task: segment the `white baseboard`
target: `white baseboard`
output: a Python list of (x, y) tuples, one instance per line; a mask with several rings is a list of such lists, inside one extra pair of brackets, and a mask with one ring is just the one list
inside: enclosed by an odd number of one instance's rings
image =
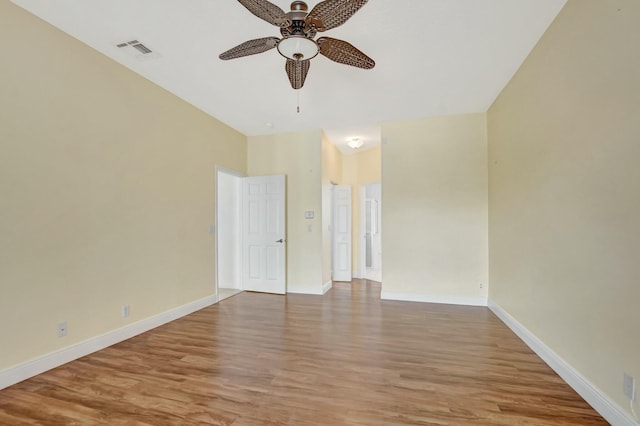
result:
[(381, 293), (381, 300), (388, 300), (405, 301), (416, 302), (446, 304), (472, 306), (487, 306), (487, 298), (450, 297), (446, 296), (434, 296), (422, 294), (408, 293), (400, 293), (388, 292), (383, 290)]
[(488, 305), (489, 309), (499, 318), (570, 386), (601, 415), (610, 423), (615, 426), (635, 426), (639, 424), (622, 408), (588, 380), (580, 373), (501, 307), (495, 303), (489, 300)]
[(287, 293), (298, 294), (319, 295), (323, 295), (323, 286), (319, 285), (299, 285), (295, 286), (287, 285)]
[(352, 277), (355, 279), (362, 279), (363, 277), (360, 271), (352, 271)]
[(328, 281), (323, 285), (322, 292), (323, 295), (327, 293), (333, 287), (333, 283), (330, 279), (330, 281)]
[(58, 350), (7, 369), (0, 371), (0, 390), (42, 373), (130, 338), (216, 303), (217, 299), (216, 294), (178, 307), (162, 313), (130, 324), (123, 327)]

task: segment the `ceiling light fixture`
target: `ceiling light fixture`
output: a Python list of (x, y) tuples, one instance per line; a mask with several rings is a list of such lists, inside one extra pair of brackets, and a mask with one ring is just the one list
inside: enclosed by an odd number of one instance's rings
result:
[(319, 47), (315, 41), (305, 36), (293, 35), (279, 41), (277, 48), (278, 52), (287, 59), (296, 60), (294, 61), (311, 59), (318, 55)]
[(349, 147), (356, 150), (361, 148), (364, 144), (364, 143), (361, 138), (355, 137), (353, 138), (351, 138), (348, 143), (347, 143)]

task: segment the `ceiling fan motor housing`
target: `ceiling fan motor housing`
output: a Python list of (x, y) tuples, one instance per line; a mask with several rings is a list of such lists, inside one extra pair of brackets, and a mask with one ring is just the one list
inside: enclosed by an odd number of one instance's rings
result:
[(293, 1), (290, 7), (292, 12), (295, 12), (299, 11), (304, 12), (305, 16), (308, 9), (308, 8), (307, 4), (303, 1)]
[(277, 49), (281, 55), (286, 58), (298, 61), (311, 59), (319, 54), (319, 47), (313, 39), (317, 33), (313, 27), (307, 28), (306, 21), (308, 7), (306, 3), (302, 1), (295, 1), (291, 3), (291, 11), (287, 14), (287, 18), (291, 20), (291, 25), (280, 29), (283, 38), (278, 44)]
[(305, 25), (305, 20), (308, 14), (307, 12), (308, 8), (305, 2), (301, 1), (294, 1), (291, 5), (291, 11), (286, 14), (287, 16), (292, 22), (291, 26), (287, 29), (295, 33), (295, 32), (299, 31), (303, 33)]
[(287, 18), (292, 22), (290, 26), (281, 28), (281, 34), (285, 37), (292, 35), (304, 35), (310, 38), (315, 37), (316, 33), (315, 28), (308, 26), (306, 22), (308, 14), (308, 7), (306, 3), (302, 1), (295, 1), (291, 3), (291, 11), (286, 14)]

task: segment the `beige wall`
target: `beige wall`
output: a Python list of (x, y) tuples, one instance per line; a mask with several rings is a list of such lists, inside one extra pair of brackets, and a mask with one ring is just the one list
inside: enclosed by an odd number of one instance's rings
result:
[[(296, 133), (248, 137), (247, 171), (250, 176), (285, 174), (287, 179), (287, 291), (314, 292), (321, 292), (323, 281), (322, 193), (322, 131), (312, 132)], [(305, 219), (304, 215), (305, 211), (315, 211), (314, 220)], [(308, 226), (313, 227), (309, 233)]]
[(322, 221), (323, 251), (323, 284), (332, 281), (332, 234), (331, 230), (332, 206), (332, 183), (337, 184), (342, 184), (342, 154), (323, 132), (322, 137)]
[(373, 148), (353, 154), (343, 156), (342, 167), (343, 184), (348, 184), (352, 186), (352, 267), (354, 274), (359, 276), (364, 272), (360, 270), (359, 260), (360, 244), (360, 190), (363, 185), (381, 181), (381, 173), (382, 169), (381, 160), (381, 146), (379, 145)]
[[(219, 164), (243, 172), (246, 162), (246, 141), (245, 137), (5, 0), (0, 0), (0, 50), (3, 54), (0, 75), (0, 319), (0, 370), (215, 293), (213, 239), (207, 229), (214, 219), (214, 165)], [(57, 338), (56, 323), (67, 320), (70, 334), (64, 338)], [(131, 304), (131, 317), (121, 318), (122, 304)]]
[(633, 0), (569, 0), (564, 9), (520, 70), (492, 107), (488, 116), (490, 175), (490, 297), (612, 399), (626, 409), (629, 405), (622, 392), (623, 370), (640, 379), (640, 343), (638, 328), (640, 321), (640, 221), (640, 118), (640, 2)]
[(357, 174), (358, 183), (363, 184), (367, 184), (381, 181), (381, 176), (382, 166), (381, 162), (382, 158), (382, 148), (380, 145), (373, 148), (357, 153), (353, 155), (358, 163)]
[(471, 114), (384, 124), (382, 128), (383, 138), (386, 142), (382, 149), (382, 248), (383, 296), (407, 300), (444, 301), (459, 303), (479, 304), (486, 303), (488, 271), (487, 143), (485, 114)]

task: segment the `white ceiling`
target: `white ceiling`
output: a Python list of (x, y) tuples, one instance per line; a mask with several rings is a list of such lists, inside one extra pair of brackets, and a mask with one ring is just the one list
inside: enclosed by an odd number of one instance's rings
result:
[[(344, 25), (320, 34), (349, 41), (377, 62), (374, 70), (362, 70), (333, 62), (322, 56), (314, 58), (304, 87), (298, 91), (292, 90), (284, 69), (284, 60), (275, 49), (258, 55), (226, 61), (218, 60), (218, 54), (249, 39), (279, 35), (279, 30), (251, 14), (237, 0), (12, 0), (17, 4), (244, 134), (253, 135), (324, 129), (337, 146), (347, 152), (346, 139), (356, 136), (364, 137), (366, 149), (379, 141), (379, 125), (387, 121), (486, 111), (513, 75), (567, 0), (371, 0)], [(152, 58), (141, 60), (115, 45), (137, 39), (155, 52)], [(287, 12), (291, 1), (271, 0)], [(301, 112), (297, 114), (298, 94)], [(318, 2), (309, 1), (310, 9)]]

